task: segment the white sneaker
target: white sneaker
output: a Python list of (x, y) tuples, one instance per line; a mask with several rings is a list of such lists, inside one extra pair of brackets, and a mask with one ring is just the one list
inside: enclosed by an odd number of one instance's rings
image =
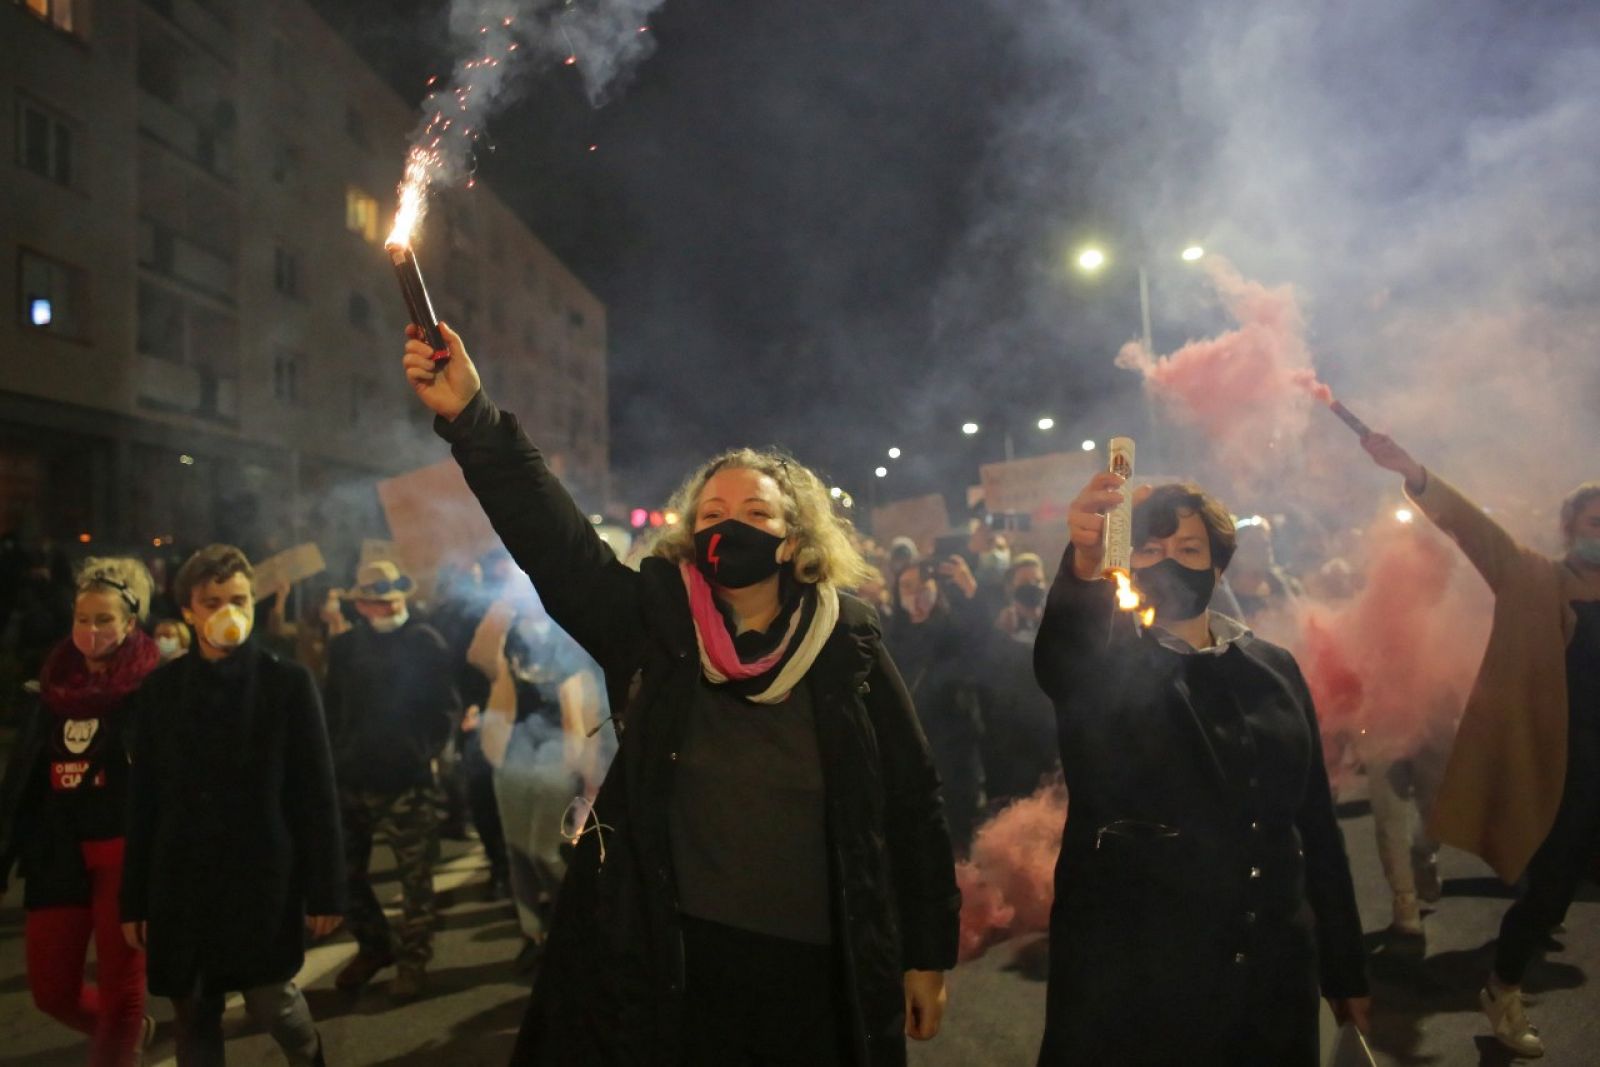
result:
[(1393, 895), (1393, 919), (1390, 930), (1401, 935), (1416, 937), (1425, 936), (1420, 905), (1417, 892), (1401, 892)]
[(1494, 1036), (1503, 1046), (1520, 1056), (1534, 1058), (1544, 1055), (1544, 1047), (1537, 1029), (1527, 1020), (1520, 988), (1501, 988), (1492, 977), (1488, 984), (1480, 990), (1479, 999), (1483, 1011), (1492, 1025)]

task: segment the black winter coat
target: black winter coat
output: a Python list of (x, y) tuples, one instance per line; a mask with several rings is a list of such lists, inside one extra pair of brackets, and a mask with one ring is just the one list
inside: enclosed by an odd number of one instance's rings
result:
[[(1244, 635), (1219, 655), (1176, 653), (1114, 608), (1112, 583), (1076, 580), (1070, 548), (1050, 595), (1035, 646), (1036, 677), (1056, 704), (1062, 763), (1070, 796), (1051, 922), (1051, 971), (1042, 1065), (1257, 1062), (1218, 1052), (1228, 1040), (1216, 1030), (1247, 1017), (1272, 1047), (1301, 1049), (1315, 1063), (1318, 995), (1348, 997), (1366, 994), (1362, 930), (1341, 833), (1336, 822), (1312, 700), (1292, 655), (1265, 641)], [(1283, 1067), (1303, 1059), (1275, 1056)]]
[[(617, 561), (509, 414), (501, 413), (481, 393), (453, 423), (435, 422), (508, 550), (532, 579), (550, 615), (600, 663), (623, 728), (619, 751), (596, 799), (591, 828), (577, 844), (557, 906), (546, 957), (535, 986), (512, 1062), (519, 1065), (657, 1064), (678, 1067), (684, 964), (668, 838), (668, 811), (676, 749), (701, 671), (690, 610), (678, 567), (662, 559), (647, 559), (637, 573)], [(847, 1007), (843, 1021), (862, 1067), (905, 1063), (903, 971), (949, 969), (956, 960), (959, 898), (935, 771), (905, 687), (882, 645), (874, 612), (861, 601), (842, 596), (840, 621), (806, 678), (813, 696), (825, 790), (836, 945)]]
[(122, 920), (147, 922), (147, 970), (150, 992), (166, 996), (188, 996), (200, 976), (208, 991), (220, 993), (290, 980), (304, 963), (304, 916), (343, 914), (345, 881), (338, 806), (320, 699), (308, 670), (280, 660), (251, 640), (227, 659), (212, 663), (192, 653), (154, 671), (130, 702), (135, 713), (127, 843), (121, 895)]

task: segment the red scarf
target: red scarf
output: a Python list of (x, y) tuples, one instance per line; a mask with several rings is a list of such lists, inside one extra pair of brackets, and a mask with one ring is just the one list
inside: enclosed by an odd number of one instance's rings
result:
[(105, 670), (91, 673), (86, 659), (69, 638), (56, 646), (44, 662), (40, 676), (41, 693), (44, 704), (55, 714), (74, 719), (97, 718), (116, 709), (128, 695), (138, 688), (145, 678), (160, 662), (159, 647), (137, 626), (113, 654)]

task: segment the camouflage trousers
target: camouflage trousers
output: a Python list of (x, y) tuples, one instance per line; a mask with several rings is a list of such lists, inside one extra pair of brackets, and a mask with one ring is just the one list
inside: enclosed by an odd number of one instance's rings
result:
[[(444, 798), (437, 786), (416, 787), (398, 795), (363, 791), (340, 791), (349, 902), (345, 925), (363, 950), (376, 954), (392, 953), (399, 964), (423, 965), (431, 959), (436, 913), (433, 872), (439, 858), (439, 844)], [(376, 836), (385, 839), (394, 853), (402, 895), (402, 915), (393, 931), (368, 877), (370, 858)]]

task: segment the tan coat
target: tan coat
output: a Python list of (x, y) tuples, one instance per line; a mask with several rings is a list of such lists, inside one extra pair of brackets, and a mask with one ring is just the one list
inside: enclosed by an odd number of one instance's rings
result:
[(1429, 472), (1426, 488), (1413, 501), (1455, 541), (1487, 582), (1496, 599), (1489, 643), (1465, 711), (1431, 820), (1431, 832), (1442, 841), (1480, 855), (1507, 884), (1518, 880), (1553, 824), (1562, 795), (1567, 763), (1568, 694), (1566, 680), (1566, 650), (1577, 624), (1571, 601), (1600, 599), (1600, 577), (1521, 546), (1489, 516), (1448, 483)]

